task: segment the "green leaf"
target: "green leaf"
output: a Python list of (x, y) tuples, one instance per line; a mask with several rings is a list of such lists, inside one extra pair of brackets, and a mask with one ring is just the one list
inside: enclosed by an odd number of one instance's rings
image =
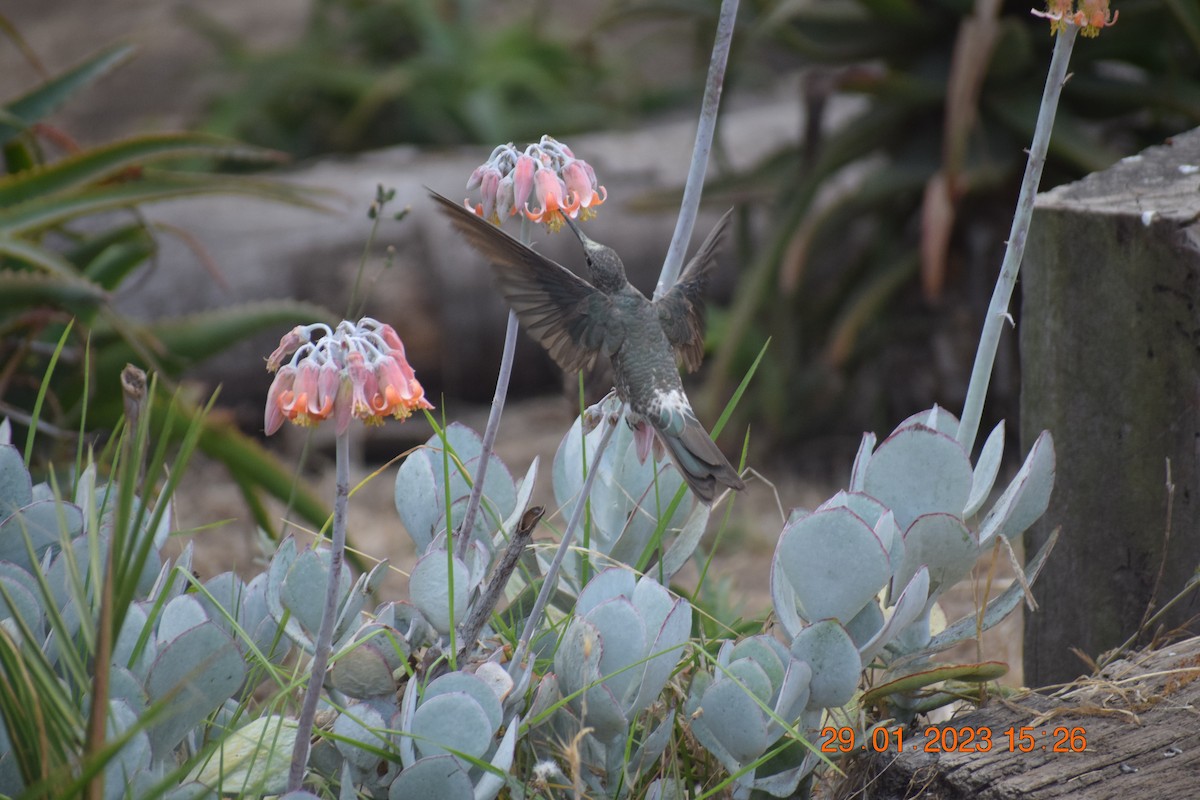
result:
[[(57, 109), (74, 94), (127, 59), (135, 49), (129, 45), (118, 45), (102, 51), (81, 64), (56, 77), (49, 80), (5, 106), (7, 112), (23, 122), (26, 127), (39, 121)], [(23, 128), (7, 122), (0, 122), (0, 142), (4, 142), (21, 133)]]
[(106, 145), (87, 149), (46, 166), (0, 178), (0, 208), (71, 189), (77, 189), (117, 175), (124, 170), (158, 161), (201, 156), (213, 158), (265, 161), (278, 161), (282, 157), (276, 152), (246, 145), (208, 134), (194, 133), (169, 133), (133, 137)]
[(869, 707), (892, 694), (918, 691), (946, 680), (954, 679), (977, 682), (983, 682), (997, 679), (1008, 672), (1008, 665), (998, 661), (989, 661), (980, 663), (940, 666), (912, 673), (880, 685), (863, 694), (860, 701), (863, 707)]
[(1164, 0), (1164, 3), (1179, 26), (1186, 34), (1195, 49), (1200, 52), (1200, 8), (1194, 3), (1187, 0)]
[[(171, 354), (166, 367), (198, 362), (267, 329), (285, 327), (316, 321), (335, 322), (331, 314), (316, 304), (287, 300), (270, 300), (164, 319), (142, 326), (143, 340), (154, 342), (160, 352)], [(126, 363), (136, 357), (128, 342), (115, 340), (116, 331), (98, 331), (94, 336), (99, 352), (96, 359), (99, 374), (116, 374)]]
[(0, 235), (0, 255), (8, 256), (17, 261), (66, 280), (78, 278), (75, 266), (57, 253), (32, 242)]
[(142, 227), (132, 231), (128, 241), (113, 242), (88, 263), (84, 270), (85, 277), (108, 290), (116, 290), (125, 278), (156, 252), (156, 244), (151, 234)]
[(36, 307), (49, 305), (71, 309), (93, 308), (103, 303), (107, 296), (103, 288), (84, 280), (72, 279), (21, 270), (0, 270), (0, 311), (25, 311)]
[[(3, 145), (4, 165), (7, 172), (12, 173), (23, 171), (33, 168), (36, 163), (28, 141), (19, 140), (11, 140)], [(0, 111), (0, 122), (6, 122), (13, 118), (5, 112)]]
[(159, 201), (200, 194), (241, 194), (290, 203), (319, 210), (325, 209), (304, 195), (307, 190), (279, 183), (221, 175), (213, 175), (154, 172), (136, 181), (88, 189), (69, 195), (38, 198), (0, 211), (0, 235), (26, 234), (39, 231), (87, 215)]
[[(114, 228), (83, 240), (65, 253), (66, 258), (86, 277), (111, 290), (116, 288), (128, 273), (120, 274), (121, 264), (117, 261), (118, 253), (125, 251), (144, 251), (143, 260), (156, 250), (156, 242), (149, 230), (139, 221), (128, 225)], [(137, 265), (123, 265), (128, 269)]]

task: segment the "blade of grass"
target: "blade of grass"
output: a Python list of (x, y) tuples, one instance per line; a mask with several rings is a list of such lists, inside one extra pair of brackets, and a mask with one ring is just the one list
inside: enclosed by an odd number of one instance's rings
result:
[(52, 354), (39, 387), (33, 410), (31, 415), (32, 419), (27, 434), (23, 457), (26, 468), (31, 464), (32, 450), (38, 422), (45, 399), (50, 387), (51, 378), (54, 372), (56, 365), (74, 325), (74, 320), (71, 320), (64, 329)]

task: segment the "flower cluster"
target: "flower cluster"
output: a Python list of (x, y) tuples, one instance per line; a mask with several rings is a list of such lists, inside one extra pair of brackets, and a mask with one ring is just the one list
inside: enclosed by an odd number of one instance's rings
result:
[(267, 369), (277, 374), (269, 390), (265, 414), (265, 433), (270, 436), (281, 427), (285, 418), (298, 425), (313, 426), (332, 416), (339, 434), (345, 431), (352, 416), (372, 425), (382, 424), (385, 414), (403, 420), (415, 410), (432, 408), (406, 359), (404, 345), (392, 327), (370, 318), (364, 318), (356, 324), (343, 320), (334, 330), (322, 323), (295, 327), (282, 338), (279, 346), (267, 359)]
[(1066, 24), (1072, 24), (1080, 28), (1081, 35), (1085, 37), (1096, 37), (1102, 28), (1109, 27), (1116, 23), (1119, 12), (1112, 12), (1109, 7), (1109, 0), (1079, 0), (1077, 8), (1074, 0), (1048, 0), (1047, 12), (1033, 11), (1035, 15), (1051, 20), (1051, 34), (1055, 33)]
[[(480, 189), (481, 203), (465, 202), (466, 207), (498, 226), (505, 218), (522, 213), (532, 222), (545, 224), (552, 232), (563, 226), (562, 214), (575, 218), (587, 219), (594, 215), (594, 207), (601, 205), (608, 196), (604, 187), (598, 185), (593, 168), (586, 162), (575, 157), (570, 148), (545, 134), (539, 142), (527, 146), (522, 152), (511, 143), (498, 146), (486, 162), (473, 171), (467, 184), (467, 190)], [(532, 195), (536, 204), (532, 209), (528, 203)]]

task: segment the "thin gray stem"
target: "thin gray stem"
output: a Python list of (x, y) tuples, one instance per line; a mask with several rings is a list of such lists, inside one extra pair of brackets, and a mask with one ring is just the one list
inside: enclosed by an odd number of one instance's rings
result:
[(487, 425), (483, 434), (480, 461), (462, 521), (458, 529), (460, 533), (455, 548), (456, 555), (461, 558), (465, 557), (471, 538), (471, 534), (481, 501), (485, 478), (497, 435), (511, 376), (518, 330), (518, 322), (515, 312), (509, 311), (505, 339), (501, 363)]
[(670, 290), (678, 278), (695, 223), (716, 125), (719, 103), (724, 83), (726, 66), (731, 45), (739, 0), (722, 0), (720, 13), (693, 151), (679, 216), (654, 294), (656, 300)]
[(1015, 213), (1000, 274), (993, 293), (984, 323), (971, 376), (957, 438), (959, 443), (969, 452), (973, 449), (998, 345), (1004, 322), (1009, 319), (1008, 308), (1025, 248), (1034, 205), (1061, 91), (1066, 81), (1069, 58), (1078, 29), (1074, 24), (1064, 23), (1058, 33)]
[(514, 668), (519, 668), (525, 659), (532, 634), (542, 616), (551, 592), (555, 590), (557, 583), (557, 577), (563, 561), (572, 544), (575, 532), (581, 520), (603, 455), (621, 418), (623, 406), (619, 406), (616, 414), (605, 417), (606, 428), (592, 458), (582, 489), (555, 555), (546, 572), (543, 583), (527, 621), (512, 660)]
[(313, 724), (331, 650), (345, 548), (347, 507), (349, 491), (349, 435), (347, 431), (336, 436), (336, 485), (329, 575), (322, 618), (311, 664), (311, 673), (298, 721), (297, 735), (289, 773), (288, 792), (297, 791), (302, 785), (310, 749)]

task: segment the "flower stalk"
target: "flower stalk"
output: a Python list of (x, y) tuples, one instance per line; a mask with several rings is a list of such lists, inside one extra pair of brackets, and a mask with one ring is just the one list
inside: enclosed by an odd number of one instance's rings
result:
[(346, 538), (346, 522), (349, 491), (349, 435), (347, 430), (336, 434), (335, 447), (335, 499), (332, 531), (329, 575), (320, 627), (314, 649), (310, 675), (297, 724), (298, 730), (289, 771), (288, 792), (301, 789), (310, 750), (313, 725), (330, 654), (337, 611), (340, 577), (343, 566)]
[(721, 8), (689, 170), (684, 189), (680, 212), (654, 294), (654, 299), (660, 298), (670, 290), (678, 278), (697, 217), (704, 179), (715, 133), (720, 98), (724, 84), (725, 72), (732, 41), (739, 0), (722, 0)]
[(345, 553), (349, 483), (349, 420), (354, 417), (369, 425), (381, 425), (385, 416), (405, 420), (415, 411), (432, 409), (407, 360), (403, 343), (392, 327), (367, 317), (353, 323), (344, 320), (332, 329), (321, 323), (295, 327), (281, 338), (280, 344), (267, 359), (268, 370), (276, 373), (268, 393), (263, 426), (269, 437), (287, 421), (309, 428), (331, 418), (335, 421), (335, 497), (326, 592), (306, 690), (297, 722), (298, 730), (288, 774), (288, 792), (299, 790), (303, 782), (310, 751), (313, 725), (332, 646)]
[(459, 527), (460, 534), (454, 546), (455, 554), (460, 558), (465, 558), (471, 539), (471, 534), (481, 501), (483, 488), (504, 407), (513, 365), (518, 326), (517, 314), (509, 310), (501, 362), (494, 395), (486, 427), (482, 437), (480, 461), (462, 521)]
[(1008, 309), (1025, 249), (1035, 201), (1062, 88), (1067, 79), (1068, 62), (1079, 27), (1071, 22), (1059, 21), (1054, 49), (1026, 167), (999, 277), (994, 289), (981, 334), (959, 428), (957, 440), (968, 453), (972, 451), (977, 435), (985, 399), (1004, 321), (1010, 320)]

